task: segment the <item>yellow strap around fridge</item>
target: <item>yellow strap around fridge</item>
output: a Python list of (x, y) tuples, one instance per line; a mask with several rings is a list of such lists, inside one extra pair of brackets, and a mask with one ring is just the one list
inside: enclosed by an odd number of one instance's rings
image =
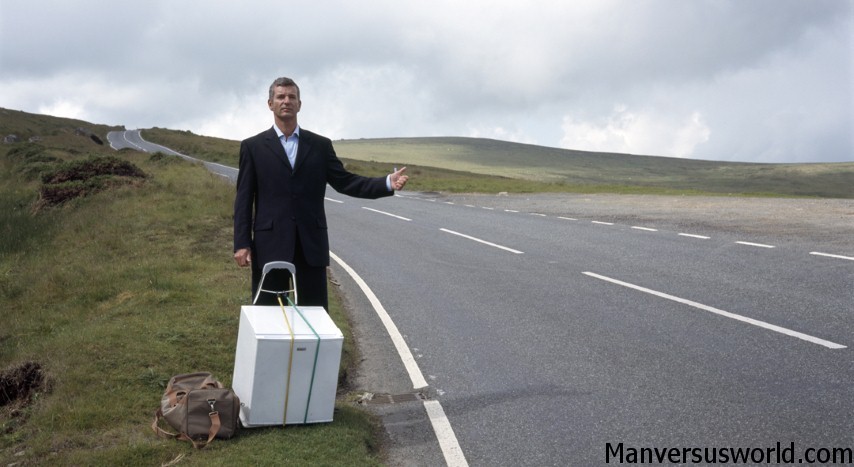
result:
[(291, 337), (290, 344), (290, 349), (288, 363), (287, 377), (285, 399), (283, 419), (283, 426), (285, 426), (287, 422), (287, 414), (289, 398), (292, 366), (293, 360), (295, 335), (288, 319), (284, 304), (283, 304), (280, 293), (277, 298), (283, 313), (284, 318), (288, 328)]

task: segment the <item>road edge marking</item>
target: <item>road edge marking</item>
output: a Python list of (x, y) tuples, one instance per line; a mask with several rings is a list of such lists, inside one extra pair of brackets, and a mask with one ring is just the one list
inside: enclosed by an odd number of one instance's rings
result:
[(433, 427), (435, 432), (446, 462), (449, 467), (464, 467), (468, 466), (467, 461), (458, 442), (455, 434), (440, 403), (435, 400), (424, 400), (423, 404)]
[[(364, 280), (346, 263), (331, 251), (329, 256), (351, 276), (371, 303), (375, 311), (383, 323), (406, 368), (414, 388), (422, 388), (428, 386), (409, 348), (395, 324), (379, 300)], [(424, 400), (423, 404), (446, 462), (449, 467), (466, 467), (468, 464), (448, 419), (439, 401), (435, 400)]]
[(357, 284), (373, 306), (375, 311), (383, 323), (406, 369), (414, 388), (421, 388), (429, 385), (424, 378), (409, 348), (395, 324), (379, 300), (364, 280), (351, 267), (332, 252), (330, 250), (330, 257), (338, 263), (353, 279)]

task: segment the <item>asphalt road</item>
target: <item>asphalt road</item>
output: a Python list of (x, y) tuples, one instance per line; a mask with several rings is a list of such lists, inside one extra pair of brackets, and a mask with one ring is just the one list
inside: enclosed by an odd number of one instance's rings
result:
[(139, 130), (128, 130), (126, 131), (115, 131), (107, 133), (107, 138), (112, 148), (117, 150), (126, 148), (144, 152), (153, 153), (160, 152), (167, 155), (174, 155), (194, 162), (198, 162), (202, 164), (212, 172), (229, 179), (232, 183), (236, 183), (237, 169), (212, 162), (203, 161), (187, 155), (178, 152), (166, 147), (144, 140), (141, 135)]
[[(706, 238), (573, 216), (571, 204), (562, 216), (455, 203), (454, 199), (412, 192), (376, 201), (357, 200), (328, 191), (327, 212), (332, 252), (361, 275), (392, 318), (430, 387), (421, 391), (440, 404), (468, 465), (595, 465), (633, 461), (661, 452), (663, 463), (722, 460), (730, 448), (758, 448), (747, 463), (813, 460), (816, 456), (849, 455), (854, 445), (854, 260), (813, 254), (814, 245), (792, 241), (778, 248), (732, 234)], [(356, 329), (365, 360), (358, 382), (366, 391), (396, 393), (414, 390), (378, 319), (360, 312)], [(421, 404), (398, 404), (383, 415), (392, 445), (391, 462), (396, 465), (436, 465), (442, 458)], [(361, 310), (369, 307), (337, 263), (332, 269), (351, 303)], [(129, 144), (143, 146), (130, 135)]]
[[(606, 462), (606, 445), (638, 448), (680, 448), (773, 447), (795, 443), (797, 460), (809, 448), (853, 447), (854, 415), (854, 261), (810, 255), (811, 245), (789, 244), (783, 249), (742, 243), (735, 237), (700, 238), (570, 217), (545, 216), (454, 204), (421, 195), (367, 202), (329, 194), (343, 203), (328, 203), (331, 247), (370, 284), (401, 330), (448, 417), (470, 465), (598, 465)], [(458, 234), (499, 245), (492, 246)]]

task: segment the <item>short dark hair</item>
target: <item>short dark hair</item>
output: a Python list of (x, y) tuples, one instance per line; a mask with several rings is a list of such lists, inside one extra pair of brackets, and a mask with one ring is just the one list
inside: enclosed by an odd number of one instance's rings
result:
[(269, 100), (273, 101), (272, 100), (274, 95), (274, 89), (277, 87), (287, 87), (292, 86), (296, 88), (297, 92), (297, 97), (300, 98), (300, 91), (299, 87), (293, 79), (285, 77), (279, 77), (272, 83), (269, 89)]

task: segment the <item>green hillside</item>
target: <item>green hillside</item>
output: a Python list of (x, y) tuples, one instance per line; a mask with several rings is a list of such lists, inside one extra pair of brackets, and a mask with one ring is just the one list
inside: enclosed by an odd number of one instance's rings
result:
[(543, 181), (565, 186), (569, 192), (574, 188), (584, 191), (610, 186), (617, 193), (627, 191), (625, 187), (640, 187), (655, 190), (690, 191), (718, 194), (741, 194), (854, 198), (854, 162), (805, 164), (769, 164), (718, 162), (687, 159), (578, 151), (484, 139), (464, 138), (401, 138), (396, 139), (347, 140), (337, 141), (335, 147), (340, 156), (353, 159), (401, 164), (408, 163), (511, 178)]
[[(431, 137), (427, 138), (406, 138), (339, 140), (334, 143), (338, 155), (355, 171), (369, 175), (385, 174), (395, 166), (408, 166), (413, 177), (408, 186), (411, 190), (460, 192), (538, 192), (686, 194), (805, 197), (854, 198), (854, 162), (831, 163), (770, 164), (727, 162), (569, 150), (485, 139), (453, 137)], [(122, 128), (0, 109), (0, 138), (12, 133), (25, 140), (32, 137), (40, 138), (43, 145), (50, 147), (54, 141), (62, 141), (71, 150), (90, 150), (92, 144), (85, 136), (68, 139), (79, 128), (86, 128), (106, 143), (106, 132)], [(188, 131), (153, 128), (144, 130), (142, 137), (195, 157), (236, 167), (238, 162), (239, 141), (196, 135)]]
[[(67, 151), (91, 151), (95, 146), (103, 146), (110, 149), (106, 137), (109, 131), (125, 129), (121, 126), (112, 126), (87, 122), (80, 120), (56, 117), (36, 114), (2, 108), (0, 108), (0, 139), (14, 134), (22, 142), (27, 142), (31, 139), (43, 146), (49, 148), (57, 147)], [(96, 142), (101, 141), (102, 145)]]
[[(854, 162), (801, 164), (765, 164), (709, 161), (675, 158), (578, 151), (476, 138), (426, 138), (365, 139), (334, 141), (336, 152), (354, 171), (368, 175), (378, 175), (405, 164), (413, 177), (408, 186), (410, 190), (464, 192), (565, 192), (588, 193), (683, 194), (854, 198)], [(156, 129), (142, 131), (145, 138), (203, 159), (236, 166), (240, 142), (194, 135), (190, 132)]]

